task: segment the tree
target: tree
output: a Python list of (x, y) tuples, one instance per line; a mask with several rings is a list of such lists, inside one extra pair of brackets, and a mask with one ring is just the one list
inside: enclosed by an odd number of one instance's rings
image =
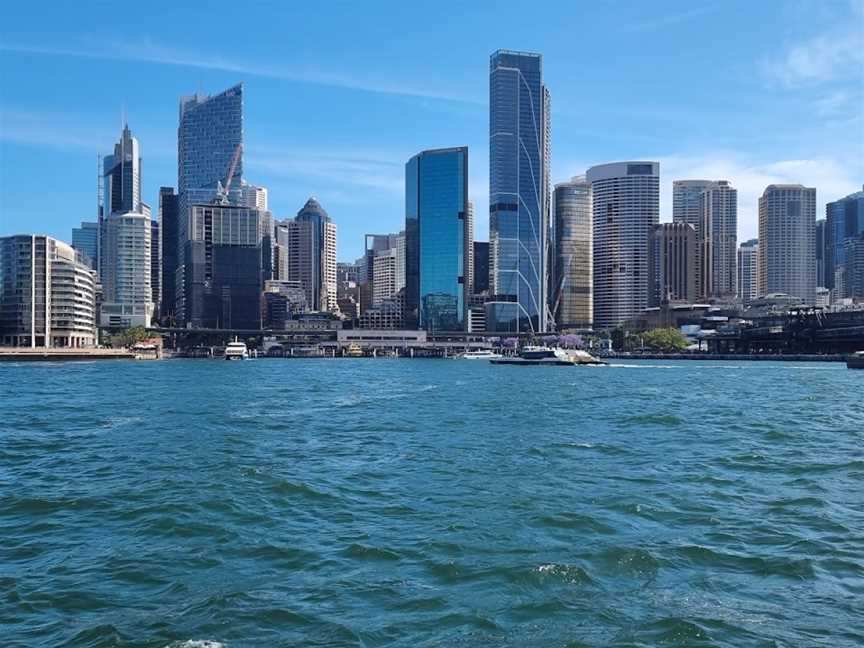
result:
[(136, 326), (127, 329), (117, 334), (112, 336), (112, 346), (129, 347), (134, 346), (135, 344), (151, 337), (144, 326)]
[(686, 348), (689, 344), (686, 337), (677, 328), (657, 328), (647, 332), (642, 335), (642, 339), (645, 346), (649, 348), (666, 352), (671, 352), (680, 351)]

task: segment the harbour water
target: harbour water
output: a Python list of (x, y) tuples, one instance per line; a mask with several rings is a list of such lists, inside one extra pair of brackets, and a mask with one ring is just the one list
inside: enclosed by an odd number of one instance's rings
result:
[(608, 367), (513, 367), (454, 360), (315, 360), (194, 361), (0, 365), (0, 640), (4, 647), (99, 647), (286, 646), (832, 646), (861, 646), (864, 639), (864, 375), (836, 363), (624, 362)]

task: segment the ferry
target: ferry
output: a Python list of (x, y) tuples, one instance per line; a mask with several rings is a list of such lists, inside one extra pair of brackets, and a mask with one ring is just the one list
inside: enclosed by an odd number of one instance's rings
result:
[(458, 359), (475, 360), (493, 360), (502, 358), (502, 356), (488, 349), (467, 351), (457, 356)]
[(864, 351), (858, 351), (849, 356), (847, 356), (846, 360), (847, 368), (852, 369), (864, 369)]
[(350, 357), (363, 357), (364, 353), (362, 348), (356, 343), (351, 343), (347, 348), (344, 353), (345, 356)]
[(554, 349), (543, 346), (524, 346), (517, 357), (505, 357), (489, 360), (493, 364), (528, 365), (571, 366), (575, 364), (565, 351), (561, 349)]
[(249, 353), (246, 344), (235, 337), (235, 340), (227, 345), (224, 356), (226, 360), (245, 360), (249, 358)]

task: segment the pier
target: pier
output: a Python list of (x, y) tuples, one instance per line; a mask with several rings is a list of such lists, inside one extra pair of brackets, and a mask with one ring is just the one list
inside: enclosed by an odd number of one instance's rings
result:
[(0, 347), (0, 362), (54, 361), (81, 361), (136, 359), (136, 353), (123, 349), (87, 348), (60, 348), (30, 347)]

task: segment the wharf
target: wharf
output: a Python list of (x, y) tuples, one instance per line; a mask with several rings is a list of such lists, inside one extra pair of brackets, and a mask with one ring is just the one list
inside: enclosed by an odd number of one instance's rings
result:
[(607, 360), (613, 359), (620, 360), (673, 360), (730, 361), (780, 361), (803, 362), (845, 362), (847, 356), (843, 354), (747, 354), (725, 353), (612, 353), (602, 356)]
[(0, 347), (0, 362), (57, 361), (87, 361), (102, 360), (135, 359), (137, 355), (129, 350), (121, 349), (83, 348), (7, 347)]

